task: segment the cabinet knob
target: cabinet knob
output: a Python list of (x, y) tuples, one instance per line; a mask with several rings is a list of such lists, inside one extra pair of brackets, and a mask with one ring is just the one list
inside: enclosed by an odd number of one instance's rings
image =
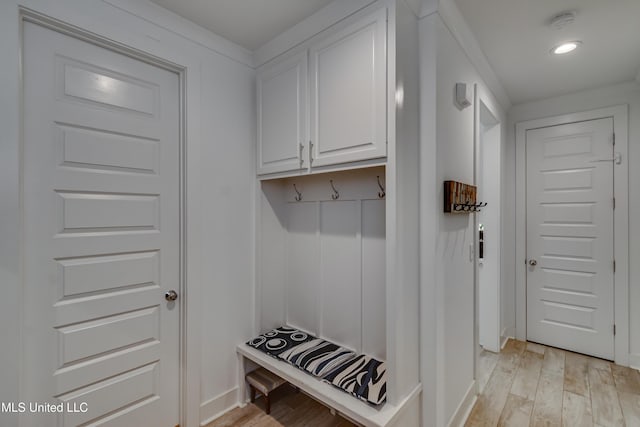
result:
[(529, 265), (531, 266), (535, 266), (537, 265), (537, 261), (535, 259), (531, 259), (530, 261), (529, 259)]
[(178, 295), (176, 291), (174, 290), (170, 290), (165, 293), (165, 299), (168, 301), (175, 301), (178, 297)]

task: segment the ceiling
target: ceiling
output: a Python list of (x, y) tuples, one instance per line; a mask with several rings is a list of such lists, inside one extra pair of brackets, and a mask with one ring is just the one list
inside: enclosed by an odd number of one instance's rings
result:
[(233, 42), (253, 51), (278, 35), (314, 13), (333, 1), (330, 0), (203, 0), (151, 0), (155, 3)]
[[(602, 86), (634, 80), (640, 71), (640, 0), (455, 0), (512, 103), (516, 104)], [(153, 0), (153, 2), (174, 12), (251, 51), (255, 50), (333, 1), (330, 0)], [(549, 50), (560, 42), (577, 39), (584, 43), (577, 51), (563, 56), (552, 55)], [(562, 29), (554, 29), (548, 23), (555, 14), (568, 10), (576, 12), (576, 20)]]
[[(602, 86), (634, 80), (640, 71), (640, 0), (455, 0), (462, 14), (474, 33), (484, 53), (513, 104), (519, 104), (525, 102)], [(559, 31), (549, 26), (550, 18), (566, 10), (576, 10), (576, 20)], [(578, 39), (584, 44), (574, 52), (561, 56), (551, 55), (550, 49), (561, 42)]]

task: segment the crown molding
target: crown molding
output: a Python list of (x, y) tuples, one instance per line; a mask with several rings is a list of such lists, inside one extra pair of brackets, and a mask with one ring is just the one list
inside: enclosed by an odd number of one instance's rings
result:
[(104, 3), (128, 13), (177, 35), (189, 40), (205, 48), (249, 67), (253, 67), (253, 63), (252, 52), (162, 7), (148, 0), (141, 1), (119, 0), (102, 0)]

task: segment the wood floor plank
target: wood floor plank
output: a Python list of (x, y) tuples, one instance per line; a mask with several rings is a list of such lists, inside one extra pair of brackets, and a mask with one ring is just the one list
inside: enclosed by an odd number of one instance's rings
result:
[(585, 356), (569, 352), (565, 352), (565, 359), (564, 384), (564, 390), (570, 392), (581, 395), (585, 397), (589, 397), (588, 370), (588, 358)]
[(291, 387), (285, 386), (273, 392), (271, 399), (271, 414), (267, 415), (264, 411), (264, 399), (258, 398), (254, 404), (249, 404), (242, 408), (237, 408), (210, 423), (205, 427), (229, 427), (233, 426), (254, 427), (356, 427), (353, 423), (337, 415), (331, 415), (329, 409), (302, 392), (296, 393)]
[(617, 390), (621, 392), (640, 394), (640, 372), (634, 369), (618, 365), (612, 364), (611, 369)]
[(505, 345), (501, 350), (500, 355), (502, 356), (504, 355), (515, 354), (519, 355), (526, 350), (526, 342), (513, 339), (509, 339)]
[(552, 370), (548, 371), (543, 370), (540, 375), (534, 405), (533, 411), (531, 415), (531, 427), (548, 427), (555, 426), (560, 427), (562, 423), (563, 387), (563, 376)]
[(588, 374), (591, 398), (593, 422), (605, 427), (625, 426), (617, 391), (614, 385), (614, 381), (610, 369), (608, 371), (603, 369), (597, 368), (590, 362)]
[(623, 413), (623, 416), (626, 423), (627, 427), (640, 426), (640, 395), (632, 393), (624, 392), (619, 392), (618, 394)]
[(611, 372), (611, 367), (612, 363), (611, 362), (593, 357), (588, 357), (588, 363), (590, 368), (594, 368), (597, 369)]
[(562, 350), (554, 348), (548, 347), (547, 346), (544, 356), (542, 367), (543, 372), (553, 373), (563, 379), (564, 374), (565, 364), (565, 356), (566, 352)]
[(533, 401), (511, 394), (509, 394), (502, 412), (497, 425), (499, 427), (519, 427), (529, 425), (529, 423), (533, 406)]
[(546, 347), (540, 344), (530, 342), (526, 342), (526, 350), (529, 351), (543, 355), (545, 354)]
[(503, 366), (498, 363), (488, 381), (484, 391), (478, 398), (466, 422), (465, 427), (495, 427), (499, 419), (506, 402), (516, 369)]
[(478, 386), (480, 393), (483, 391), (497, 363), (499, 359), (499, 354), (491, 352), (486, 350), (482, 350), (479, 355), (478, 380)]
[(582, 395), (565, 391), (563, 395), (562, 422), (562, 427), (592, 427), (593, 424), (590, 399)]
[(510, 339), (505, 345), (503, 349), (501, 350), (497, 364), (499, 366), (504, 370), (508, 370), (513, 371), (514, 374), (517, 369), (520, 363), (520, 358), (526, 347), (526, 343), (518, 340)]
[(538, 381), (540, 375), (542, 364), (542, 354), (526, 351), (521, 355), (521, 362), (513, 382), (510, 393), (533, 401), (535, 398)]
[(207, 427), (227, 427), (246, 424), (250, 419), (260, 416), (262, 412), (259, 408), (254, 405), (248, 405), (243, 408), (238, 408), (226, 413), (221, 417), (209, 424)]

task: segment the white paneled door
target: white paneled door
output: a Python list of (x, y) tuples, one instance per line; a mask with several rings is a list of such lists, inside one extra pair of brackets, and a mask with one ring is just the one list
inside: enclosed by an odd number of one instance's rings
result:
[(614, 359), (614, 295), (613, 208), (613, 118), (593, 120), (530, 130), (526, 132), (527, 188), (527, 339), (533, 341), (607, 359)]
[(24, 28), (24, 132), (23, 173), (24, 240), (23, 401), (62, 405), (63, 413), (23, 413), (24, 426), (175, 426), (179, 421), (179, 305), (169, 292), (179, 287), (179, 75), (141, 61), (28, 22)]

